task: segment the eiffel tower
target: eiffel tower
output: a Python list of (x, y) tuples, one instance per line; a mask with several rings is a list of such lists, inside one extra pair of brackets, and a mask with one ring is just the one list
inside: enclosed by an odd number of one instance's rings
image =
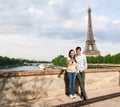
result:
[(83, 52), (85, 55), (90, 56), (96, 56), (100, 55), (100, 50), (99, 52), (96, 46), (93, 34), (92, 25), (91, 13), (91, 9), (89, 6), (88, 11), (88, 27), (87, 38), (85, 48)]

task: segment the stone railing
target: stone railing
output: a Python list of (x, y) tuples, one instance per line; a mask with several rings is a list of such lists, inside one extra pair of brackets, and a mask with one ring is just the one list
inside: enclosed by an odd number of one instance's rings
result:
[[(38, 71), (28, 71), (10, 72), (0, 72), (0, 104), (2, 103), (6, 103), (16, 101), (24, 101), (30, 99), (35, 99), (42, 98), (53, 97), (67, 93), (67, 79), (66, 74), (64, 71), (58, 70), (46, 70), (42, 71), (36, 70)], [(86, 80), (85, 78), (86, 85), (86, 89), (87, 91), (90, 90), (100, 89), (112, 87), (116, 87), (120, 86), (120, 69), (88, 69), (86, 73)], [(79, 87), (77, 81), (76, 83), (76, 92), (80, 92)]]

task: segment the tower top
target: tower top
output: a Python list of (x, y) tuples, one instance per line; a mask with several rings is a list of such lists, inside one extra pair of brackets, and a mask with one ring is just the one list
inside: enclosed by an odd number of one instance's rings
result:
[(91, 12), (91, 9), (89, 5), (88, 12)]

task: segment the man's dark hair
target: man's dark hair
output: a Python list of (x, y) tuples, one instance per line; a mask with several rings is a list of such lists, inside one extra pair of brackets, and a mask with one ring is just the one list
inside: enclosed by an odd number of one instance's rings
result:
[(80, 50), (81, 52), (81, 47), (76, 47), (76, 50)]

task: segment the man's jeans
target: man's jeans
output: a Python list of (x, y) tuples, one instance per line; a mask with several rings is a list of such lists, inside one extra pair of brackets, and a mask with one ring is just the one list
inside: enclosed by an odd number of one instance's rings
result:
[(67, 72), (68, 82), (68, 87), (69, 95), (74, 95), (75, 82), (76, 76), (76, 72)]

